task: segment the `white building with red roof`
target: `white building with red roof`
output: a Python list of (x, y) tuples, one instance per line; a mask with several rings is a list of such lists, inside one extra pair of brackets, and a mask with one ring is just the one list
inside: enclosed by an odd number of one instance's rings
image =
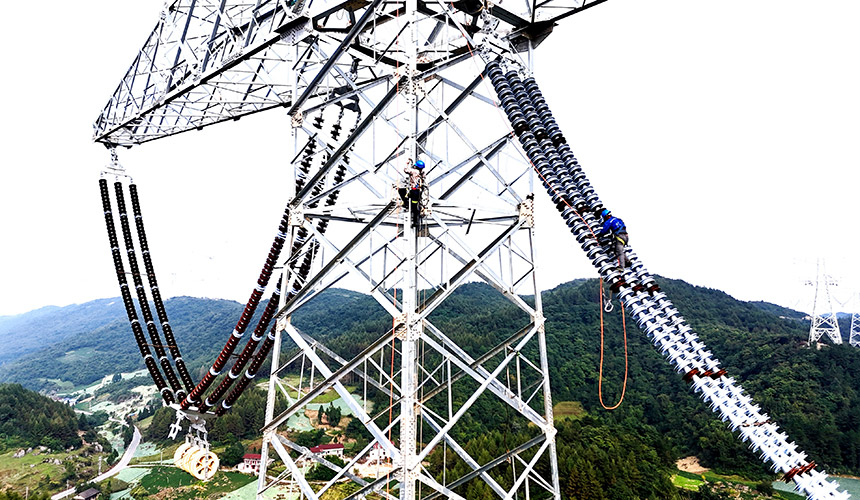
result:
[[(261, 459), (262, 458), (260, 454), (249, 454), (251, 453), (243, 455), (243, 462), (237, 466), (239, 472), (250, 474), (259, 474)], [(274, 460), (270, 458), (268, 460), (268, 464), (271, 464)]]
[(330, 444), (324, 444), (317, 446), (309, 448), (312, 453), (322, 456), (336, 456), (342, 459), (344, 452), (344, 445), (339, 443), (332, 443)]

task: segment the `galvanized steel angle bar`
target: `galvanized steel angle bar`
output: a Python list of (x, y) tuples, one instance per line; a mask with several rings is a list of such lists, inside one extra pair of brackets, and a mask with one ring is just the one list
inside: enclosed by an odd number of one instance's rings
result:
[[(485, 381), (489, 379), (490, 372), (481, 366), (476, 366), (473, 370), (472, 365), (475, 361), (464, 351), (431, 323), (425, 320), (425, 330), (438, 338), (442, 344), (438, 344), (429, 337), (425, 337), (425, 341), (438, 352), (447, 357), (464, 372), (477, 381)], [(497, 395), (500, 399), (508, 404), (542, 429), (548, 424), (544, 417), (536, 412), (503, 384), (497, 380), (493, 380), (489, 387), (490, 391)], [(537, 331), (537, 327), (532, 327), (522, 338), (516, 350), (524, 343), (528, 342)], [(501, 363), (495, 368), (504, 367), (506, 363)]]
[[(348, 252), (344, 252), (347, 247), (342, 250), (338, 251), (337, 247), (328, 239), (318, 233), (316, 229), (312, 227), (312, 231), (317, 238), (339, 254), (329, 262), (329, 264), (316, 276), (320, 276), (325, 271), (327, 274), (335, 268), (331, 265), (339, 263), (344, 264), (357, 273), (361, 275), (372, 285), (371, 294), (386, 311), (394, 317), (399, 314), (390, 295), (379, 290), (378, 285), (366, 272), (359, 267), (362, 263), (373, 255), (366, 257), (360, 263), (354, 263), (348, 256)], [(310, 294), (307, 298), (295, 303), (295, 305), (285, 305), (284, 309), (290, 314), (307, 301), (311, 297)], [(328, 288), (347, 274), (345, 272), (323, 288)], [(379, 224), (376, 224), (370, 228), (370, 232), (374, 232)], [(286, 306), (290, 306), (289, 310)]]
[[(535, 473), (533, 466), (532, 468), (521, 473), (526, 476), (526, 480), (536, 481), (541, 486), (549, 492), (558, 491), (558, 489), (553, 487), (539, 474)], [(519, 452), (512, 457), (512, 460), (518, 460), (522, 464), (526, 465), (526, 462), (522, 458)], [(544, 452), (549, 451), (552, 447), (552, 443), (551, 441), (547, 448), (542, 451)], [(525, 489), (529, 488), (528, 483)]]
[(399, 467), (393, 469), (387, 474), (377, 479), (373, 482), (347, 497), (343, 500), (354, 500), (360, 498), (365, 499), (367, 494), (380, 493), (383, 487), (384, 487), (393, 481), (397, 482), (396, 477), (403, 470)]
[[(543, 387), (543, 380), (541, 379), (533, 382), (524, 388), (524, 390), (521, 389), (519, 395), (522, 399), (522, 392), (527, 392), (533, 388), (534, 389), (528, 397), (524, 398), (524, 402), (528, 405), (531, 405), (532, 401), (534, 401), (535, 397), (542, 393)], [(544, 373), (540, 375), (545, 376)]]
[(483, 75), (481, 72), (468, 86), (463, 87), (437, 74), (432, 77), (443, 83), (447, 83), (453, 87), (460, 91), (460, 92), (445, 109), (445, 116), (437, 116), (417, 137), (417, 142), (421, 143), (425, 143), (430, 134), (445, 120), (447, 120), (449, 115), (472, 94), (477, 86), (480, 82)]
[[(508, 355), (500, 363), (486, 378), (478, 377), (474, 379), (480, 382), (478, 389), (465, 401), (461, 405), (441, 430), (426, 445), (423, 451), (417, 454), (415, 458), (415, 464), (405, 464), (410, 468), (417, 464), (420, 464), (438, 443), (442, 439), (443, 435), (447, 434), (474, 404), (477, 400), (494, 382), (498, 383), (497, 377), (502, 370), (513, 359), (513, 355)], [(444, 356), (445, 352), (443, 347), (429, 339), (425, 339), (425, 342)]]
[[(444, 222), (433, 214), (430, 216), (441, 226), (448, 230), (450, 236), (467, 254), (468, 260), (453, 252), (450, 254), (465, 264), (470, 260), (481, 261), (475, 268), (474, 272), (480, 276), (491, 285), (495, 287), (507, 298), (531, 316), (534, 316), (535, 312), (533, 308), (515, 294), (511, 292), (510, 287), (491, 269), (484, 264), (485, 259), (481, 259), (479, 255), (474, 253), (466, 242), (455, 232), (450, 230)], [(516, 223), (510, 227), (506, 234), (511, 234), (510, 229), (515, 227), (518, 229), (523, 225), (518, 217)]]
[[(167, 46), (162, 52), (167, 58), (172, 53), (176, 53), (176, 62), (172, 68), (147, 72), (153, 75), (158, 74), (164, 83), (164, 89), (156, 83), (150, 85), (144, 95), (151, 96), (151, 103), (144, 102), (145, 107), (137, 110), (134, 116), (124, 114), (120, 116), (115, 113), (102, 113), (102, 118), (96, 122), (96, 141), (110, 141), (109, 137), (114, 135), (120, 129), (145, 119), (146, 115), (157, 114), (159, 108), (167, 105), (174, 100), (183, 100), (185, 95), (194, 92), (196, 87), (206, 84), (209, 79), (218, 78), (224, 79), (230, 69), (263, 51), (279, 41), (280, 37), (279, 33), (273, 33), (257, 43), (245, 47), (241, 56), (224, 61), (221, 67), (217, 67), (202, 74), (193, 75), (185, 70), (190, 64), (190, 58), (197, 58), (195, 51), (190, 48), (190, 41), (197, 38), (186, 39), (182, 42), (160, 39), (159, 46)], [(183, 78), (181, 82), (173, 82), (176, 74), (181, 74)], [(119, 97), (118, 91), (110, 101), (116, 101)], [(212, 123), (223, 120), (219, 117), (214, 117)], [(160, 95), (156, 98), (154, 89), (159, 89)], [(118, 109), (109, 103), (108, 109)], [(180, 54), (184, 54), (184, 59), (179, 60)]]
[[(463, 142), (466, 146), (474, 152), (487, 169), (505, 189), (500, 193), (493, 193), (501, 197), (505, 192), (509, 192), (516, 201), (517, 204), (522, 202), (523, 198), (518, 195), (512, 188), (513, 182), (508, 182), (492, 165), (489, 159), (482, 154), (469, 139), (467, 135), (452, 121), (446, 121), (446, 123)], [(435, 102), (428, 98), (432, 106), (436, 109), (437, 112), (442, 113), (437, 107)]]
[(436, 0), (436, 3), (457, 28), (460, 32), (463, 37), (467, 40), (468, 44), (472, 47), (477, 47), (478, 45), (468, 33), (466, 29), (462, 25), (456, 18), (452, 12), (442, 0)]
[[(476, 268), (473, 272), (480, 277), (491, 286), (514, 302), (516, 304), (531, 315), (533, 315), (533, 312), (529, 305), (521, 300), (517, 301), (513, 299), (516, 295), (511, 295), (508, 288), (505, 284), (496, 281), (496, 277), (485, 274), (480, 268)], [(450, 256), (464, 265), (470, 261), (452, 250), (453, 246), (447, 245), (446, 247)], [(431, 233), (430, 238), (436, 238)], [(450, 231), (446, 223), (445, 228)], [(452, 237), (449, 232), (449, 237)]]
[[(363, 157), (355, 152), (355, 150), (348, 151), (351, 159), (356, 159), (362, 164), (366, 166), (366, 170), (361, 173), (356, 172), (351, 164), (345, 164), (348, 172), (354, 176), (350, 179), (346, 179), (339, 184), (331, 187), (326, 191), (305, 200), (305, 204), (310, 204), (323, 198), (338, 187), (352, 182), (358, 180), (377, 198), (385, 198), (385, 196), (374, 188), (370, 183), (363, 178), (373, 166), (371, 162), (366, 161)], [(323, 153), (334, 154), (334, 149), (315, 132), (302, 125), (301, 129), (323, 149), (314, 152), (311, 157), (320, 155)], [(388, 183), (394, 183), (397, 181), (381, 173), (376, 175), (382, 175)], [(303, 159), (307, 158), (306, 155)]]
[[(349, 372), (343, 369), (333, 372), (311, 348), (298, 331), (288, 322), (284, 329), (290, 337), (305, 353), (312, 364), (321, 375), (326, 378), (326, 384), (332, 386), (355, 416), (359, 419), (390, 456), (396, 459), (400, 457), (399, 451), (385, 436), (373, 420), (351, 396), (349, 392), (338, 379)], [(283, 414), (262, 428), (264, 432), (272, 429), (283, 423), (286, 419)]]
[[(444, 436), (445, 441), (452, 449), (473, 471), (465, 475), (471, 479), (479, 475), (497, 495), (501, 497), (505, 494), (505, 491), (487, 471), (496, 466), (488, 467), (487, 465), (493, 461), (489, 462), (482, 467), (453, 437), (446, 433)], [(422, 413), (422, 417), (437, 433), (442, 427), (429, 416)], [(456, 481), (452, 483), (445, 486), (452, 489), (460, 484)], [(435, 498), (435, 494), (429, 498)]]
[[(534, 323), (530, 323), (519, 330), (477, 358), (469, 362), (470, 369), (479, 370), (485, 362), (495, 356), (501, 351), (508, 348), (514, 342), (515, 342), (536, 327)], [(425, 401), (448, 388), (445, 385), (440, 385), (424, 394)], [(466, 372), (461, 370), (448, 378), (445, 382), (455, 382), (467, 374)]]
[[(455, 488), (482, 474), (486, 474), (486, 472), (507, 461), (512, 457), (546, 441), (546, 435), (540, 434), (534, 438), (508, 451), (502, 455), (493, 459), (485, 464), (462, 476), (453, 482), (446, 485), (449, 488)], [(422, 500), (433, 500), (439, 496), (437, 492), (420, 499)], [(504, 496), (506, 492), (495, 491), (500, 497)]]
[(322, 80), (329, 72), (331, 68), (347, 50), (350, 44), (373, 16), (374, 12), (381, 2), (381, 0), (372, 0), (362, 16), (351, 28), (349, 32), (343, 39), (339, 45), (308, 84), (300, 95), (294, 99), (291, 107), (288, 112), (289, 115), (293, 115), (301, 109), (301, 107), (315, 90)]
[[(444, 436), (445, 441), (452, 449), (473, 471), (467, 474), (471, 478), (480, 476), (497, 495), (503, 496), (505, 491), (487, 471), (497, 465), (488, 466), (492, 461), (482, 467), (453, 437), (447, 433)], [(422, 412), (421, 415), (423, 419), (434, 431), (439, 432), (442, 427), (427, 412)], [(459, 483), (456, 481), (446, 487), (451, 488), (456, 487)], [(435, 496), (430, 497), (435, 499)], [(446, 419), (439, 419), (443, 421)]]
[[(310, 459), (317, 463), (321, 464), (337, 473), (334, 479), (330, 481), (316, 493), (321, 496), (336, 479), (345, 476), (362, 486), (370, 484), (360, 477), (351, 473), (348, 466), (341, 467), (329, 461), (322, 456), (314, 453), (306, 447), (297, 444), (291, 441), (280, 434), (276, 434), (278, 440), (283, 444), (301, 454), (302, 456)], [(389, 495), (388, 498), (394, 498)]]
[(417, 477), (418, 480), (439, 493), (444, 495), (448, 498), (458, 500), (465, 500), (465, 498), (455, 493), (448, 488), (440, 484), (426, 473), (424, 474), (418, 474)]
[[(368, 189), (372, 194), (378, 198), (385, 198), (364, 178), (371, 172), (366, 169), (361, 172), (357, 172), (348, 165), (347, 171), (353, 175), (321, 192), (316, 196), (310, 197), (307, 201), (308, 206), (324, 199), (334, 192), (338, 191), (352, 183), (358, 181)], [(319, 212), (307, 211), (308, 216), (322, 218), (325, 216), (325, 212)], [(328, 206), (326, 211), (330, 213), (336, 208)], [(348, 221), (348, 219), (340, 219), (338, 220)], [(350, 213), (354, 213), (351, 209)]]
[[(258, 488), (256, 494), (258, 499), (265, 492), (272, 487), (281, 484), (288, 476), (292, 475), (289, 468), (285, 467), (285, 470), (272, 479), (268, 483), (262, 484), (258, 484)], [(264, 440), (261, 452), (262, 457), (268, 457), (268, 445)], [(261, 483), (268, 479), (268, 474), (265, 478), (262, 477), (258, 479)]]
[[(499, 148), (502, 144), (510, 143), (510, 139), (509, 134), (505, 134), (480, 150), (475, 152), (457, 164), (451, 167), (446, 171), (430, 180), (427, 184), (431, 187), (452, 175), (456, 175), (459, 170), (467, 165), (471, 162), (479, 158), (483, 155), (485, 157), (491, 157), (498, 153), (491, 153), (495, 148)], [(443, 195), (439, 199), (445, 199), (448, 197)]]
[[(520, 229), (521, 223), (518, 221), (509, 227), (492, 241), (482, 250), (476, 254), (471, 255), (471, 260), (465, 264), (462, 268), (453, 275), (453, 280), (449, 279), (447, 288), (441, 288), (423, 303), (419, 305), (418, 310), (421, 318), (425, 318), (448, 297), (450, 296), (457, 287), (467, 279), (474, 269), (480, 267), (484, 267), (484, 262), (503, 244), (505, 239)], [(464, 245), (464, 250), (469, 251), (468, 247)]]
[[(528, 477), (543, 454), (548, 448), (551, 440), (546, 440), (541, 445), (539, 449), (528, 463), (526, 469), (521, 472), (518, 479), (514, 483), (508, 493), (504, 498), (504, 500), (509, 500), (515, 497), (517, 491), (522, 484)], [(514, 458), (519, 459), (525, 464), (525, 462), (520, 459), (519, 455), (515, 455)], [(551, 491), (552, 491), (552, 488), (547, 488)]]
[[(324, 353), (343, 366), (350, 365), (349, 371), (355, 373), (364, 378), (373, 386), (387, 395), (393, 396), (392, 391), (399, 393), (400, 389), (393, 376), (388, 373), (384, 368), (374, 360), (371, 353), (365, 356), (358, 355), (363, 358), (360, 362), (365, 362), (369, 361), (374, 368), (380, 372), (380, 383), (368, 376), (366, 372), (358, 368), (355, 361), (358, 356), (351, 362), (346, 360), (319, 341), (312, 338), (303, 332), (299, 331), (300, 335), (311, 345), (319, 349)], [(390, 330), (386, 335), (385, 340), (386, 344), (393, 334)], [(381, 346), (377, 351), (382, 357), (385, 346)], [(383, 377), (389, 386), (387, 387), (382, 383)]]
[[(471, 468), (476, 469), (480, 467), (476, 461), (462, 448), (452, 436), (445, 434), (445, 441)], [(396, 398), (386, 385), (378, 382), (372, 378), (364, 371), (357, 368), (350, 371), (359, 375), (385, 394), (391, 396), (393, 400), (392, 406), (399, 404), (400, 398)], [(424, 411), (420, 412), (422, 418), (437, 432), (442, 428), (431, 416), (436, 415), (442, 422), (447, 420), (420, 403)], [(504, 496), (504, 490), (497, 484), (493, 478), (486, 474), (481, 474), (483, 478), (499, 496)], [(345, 360), (319, 342), (315, 344), (328, 355), (342, 365), (347, 364)], [(388, 375), (381, 366), (368, 356), (374, 366), (385, 375), (395, 392), (399, 393), (400, 389)], [(354, 461), (358, 460), (366, 451), (354, 457)], [(387, 412), (389, 408), (384, 408), (380, 415)], [(424, 402), (430, 397), (425, 394)], [(538, 440), (544, 439), (544, 436), (539, 436)], [(443, 360), (443, 365), (448, 363)], [(397, 419), (390, 425), (393, 426)], [(369, 443), (368, 449), (373, 444)]]
[[(444, 375), (444, 369), (446, 365), (445, 359), (441, 358), (435, 368), (430, 372), (424, 362), (418, 363), (419, 372), (423, 374), (423, 380), (416, 387), (416, 391), (422, 391), (427, 384), (434, 383), (438, 386), (446, 382), (443, 380), (437, 380), (436, 377), (437, 373), (442, 371)], [(427, 399), (416, 398), (418, 404), (423, 406), (423, 402)]]
[(320, 109), (355, 96), (359, 96), (372, 106), (376, 106), (364, 94), (364, 93), (380, 84), (389, 82), (393, 76), (389, 74), (376, 77), (359, 83), (353, 83), (353, 90), (345, 93), (333, 95), (328, 99), (313, 106), (310, 106), (304, 110), (304, 114), (309, 114)]
[[(348, 463), (331, 479), (319, 490), (320, 496), (324, 493), (340, 480), (344, 471), (350, 470), (358, 462), (360, 458), (366, 455), (376, 443), (375, 442), (371, 442)], [(386, 498), (393, 500), (397, 499), (397, 497), (393, 496), (389, 493), (380, 491), (379, 494)], [(371, 484), (364, 480), (361, 480), (360, 485), (365, 486)]]
[(303, 494), (309, 499), (314, 500), (318, 500), (318, 497), (304, 477), (302, 472), (295, 463), (279, 439), (268, 439), (269, 443), (273, 446), (284, 464), (285, 464), (292, 475), (293, 480), (297, 482)]
[(297, 206), (304, 201), (313, 188), (328, 172), (332, 168), (337, 164), (342, 161), (342, 157), (350, 150), (355, 143), (375, 120), (378, 115), (383, 112), (388, 105), (393, 101), (396, 96), (396, 86), (391, 88), (386, 95), (377, 105), (362, 121), (356, 128), (354, 132), (347, 137), (337, 150), (333, 153), (329, 159), (307, 183), (303, 189), (299, 192), (291, 203), (291, 206)]
[[(389, 214), (394, 208), (394, 202), (390, 202), (363, 228), (319, 271), (311, 278), (308, 280), (302, 290), (300, 291), (277, 312), (273, 319), (276, 321), (280, 318), (293, 312), (297, 303), (302, 302), (305, 297), (310, 291), (336, 268), (338, 264), (346, 259), (347, 255), (355, 249)], [(333, 246), (325, 237), (313, 229), (313, 232), (320, 241), (327, 242)]]

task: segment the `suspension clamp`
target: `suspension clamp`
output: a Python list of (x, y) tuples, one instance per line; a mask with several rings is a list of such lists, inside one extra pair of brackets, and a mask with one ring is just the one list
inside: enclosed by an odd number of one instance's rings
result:
[(124, 167), (119, 163), (118, 157), (115, 146), (111, 145), (109, 148), (110, 162), (102, 173), (103, 176), (106, 173), (112, 175), (120, 176), (124, 176), (128, 177), (128, 175), (125, 171)]
[[(195, 430), (205, 440), (207, 435), (206, 424), (206, 419), (207, 415), (193, 410), (182, 410), (177, 403), (169, 406), (176, 411), (176, 421), (170, 425), (170, 429), (168, 435), (169, 439), (175, 439), (178, 434), (182, 429), (182, 421), (187, 419), (190, 423), (188, 431)], [(208, 417), (212, 417), (211, 413)]]
[(177, 409), (176, 414), (176, 421), (169, 426), (168, 439), (176, 439), (177, 435), (182, 429), (181, 421), (185, 419), (186, 415), (183, 411)]

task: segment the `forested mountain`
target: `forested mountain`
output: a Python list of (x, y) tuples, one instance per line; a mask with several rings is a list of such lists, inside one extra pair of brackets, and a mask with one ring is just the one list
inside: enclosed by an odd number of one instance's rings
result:
[(43, 445), (56, 451), (71, 447), (78, 448), (82, 443), (77, 431), (85, 430), (86, 420), (80, 420), (69, 406), (28, 390), (17, 384), (0, 384), (0, 452), (13, 448), (25, 448)]
[[(860, 351), (845, 345), (813, 350), (804, 345), (809, 330), (802, 314), (770, 304), (740, 302), (719, 291), (691, 286), (681, 281), (658, 279), (665, 292), (727, 370), (810, 457), (830, 472), (860, 473), (860, 380), (853, 374), (860, 373)], [(765, 477), (766, 469), (686, 385), (628, 317), (629, 380), (623, 404), (612, 413), (601, 409), (598, 399), (599, 321), (598, 289), (596, 280), (584, 280), (557, 287), (543, 295), (553, 399), (557, 401), (580, 401), (588, 417), (559, 423), (559, 433), (601, 441), (609, 430), (618, 449), (641, 448), (641, 453), (655, 457), (658, 470), (667, 471), (673, 459), (690, 453), (699, 456), (706, 466)], [(34, 372), (42, 379), (59, 378), (80, 383), (96, 380), (106, 374), (143, 367), (126, 321), (120, 316), (115, 322), (73, 337), (0, 368), (0, 377), (33, 385)], [(294, 323), (342, 354), (354, 354), (392, 326), (372, 297), (344, 290), (328, 290), (294, 316)], [(520, 311), (488, 285), (470, 284), (461, 287), (447, 303), (434, 312), (430, 320), (455, 338), (467, 350), (476, 352), (511, 334)], [(231, 330), (242, 308), (236, 303), (183, 297), (168, 300), (167, 308), (185, 358), (194, 373), (212, 361)], [(605, 317), (604, 401), (611, 404), (620, 396), (624, 365), (621, 307)], [(468, 421), (463, 440), (489, 446), (495, 433), (521, 431), (506, 428), (504, 414), (488, 407), (480, 421)], [(559, 459), (568, 468), (585, 460), (607, 460), (617, 467), (628, 467), (626, 461), (598, 454), (592, 449), (567, 442), (559, 445)], [(92, 362), (74, 363), (77, 353), (92, 355)], [(659, 474), (631, 462), (639, 475)], [(649, 487), (662, 489), (663, 479), (656, 479)], [(663, 498), (658, 494), (639, 494), (643, 498)], [(601, 472), (595, 468), (594, 481), (600, 482)]]
[[(816, 350), (805, 347), (809, 323), (775, 317), (755, 305), (739, 302), (719, 291), (689, 286), (681, 281), (659, 280), (664, 290), (723, 366), (810, 457), (830, 472), (858, 472), (860, 468), (860, 380), (853, 376), (860, 367), (860, 351), (845, 344)], [(614, 420), (634, 417), (652, 425), (668, 438), (674, 449), (683, 454), (697, 454), (707, 465), (725, 470), (753, 469), (757, 461), (689, 389), (636, 328), (628, 325), (630, 352), (630, 379), (624, 405), (608, 416)], [(549, 358), (553, 365), (553, 399), (578, 399), (590, 410), (598, 408), (596, 398), (597, 332), (594, 326), (576, 332), (576, 321), (561, 321), (561, 313), (572, 319), (577, 311), (587, 314), (589, 297), (595, 315), (597, 291), (593, 283), (579, 288), (560, 287), (544, 296), (545, 314), (554, 324), (546, 326), (551, 346), (563, 344), (565, 338), (586, 338), (581, 350), (561, 356), (551, 352)], [(616, 314), (607, 330), (616, 332), (608, 336), (606, 370), (610, 386), (619, 387), (623, 366), (623, 351), (620, 341), (621, 328)], [(617, 390), (608, 394), (604, 380), (604, 397), (611, 401), (619, 395)]]
[[(75, 385), (85, 385), (96, 381), (108, 374), (137, 370), (144, 367), (137, 346), (134, 341), (122, 302), (118, 299), (112, 299), (120, 305), (109, 318), (94, 317), (77, 324), (65, 325), (66, 330), (74, 332), (58, 342), (49, 343), (47, 339), (43, 340), (43, 348), (0, 366), (0, 381), (19, 383), (31, 389), (45, 391), (56, 389), (58, 380), (70, 382)], [(241, 314), (242, 306), (232, 301), (179, 297), (168, 300), (165, 305), (179, 345), (187, 364), (192, 370), (211, 360), (212, 353), (218, 349), (217, 344), (223, 345), (225, 331), (230, 332), (237, 317)], [(15, 338), (24, 337), (30, 334), (32, 330), (16, 330)], [(42, 328), (44, 321), (39, 321), (35, 330)]]
[(85, 335), (98, 328), (125, 317), (122, 301), (118, 298), (97, 300), (81, 304), (64, 307), (48, 306), (23, 314), (12, 316), (0, 316), (0, 366), (25, 354), (39, 350), (47, 345), (53, 344), (74, 336)]

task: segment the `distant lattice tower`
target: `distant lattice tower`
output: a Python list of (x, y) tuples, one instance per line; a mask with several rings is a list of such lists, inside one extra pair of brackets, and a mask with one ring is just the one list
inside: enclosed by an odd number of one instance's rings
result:
[(860, 311), (860, 295), (856, 294), (854, 296), (854, 306), (852, 315), (849, 339), (850, 345), (854, 347), (860, 347)]
[[(836, 286), (836, 281), (826, 274), (824, 269), (824, 265), (819, 261), (817, 265), (815, 292), (815, 297), (813, 306), (811, 326), (808, 343), (812, 345), (817, 342), (825, 334), (829, 337), (833, 344), (842, 344), (842, 337), (839, 328), (836, 315), (833, 308), (830, 291), (830, 285)], [(824, 303), (820, 304), (819, 300), (821, 293), (823, 287), (823, 297)], [(852, 332), (854, 331), (852, 320)]]

